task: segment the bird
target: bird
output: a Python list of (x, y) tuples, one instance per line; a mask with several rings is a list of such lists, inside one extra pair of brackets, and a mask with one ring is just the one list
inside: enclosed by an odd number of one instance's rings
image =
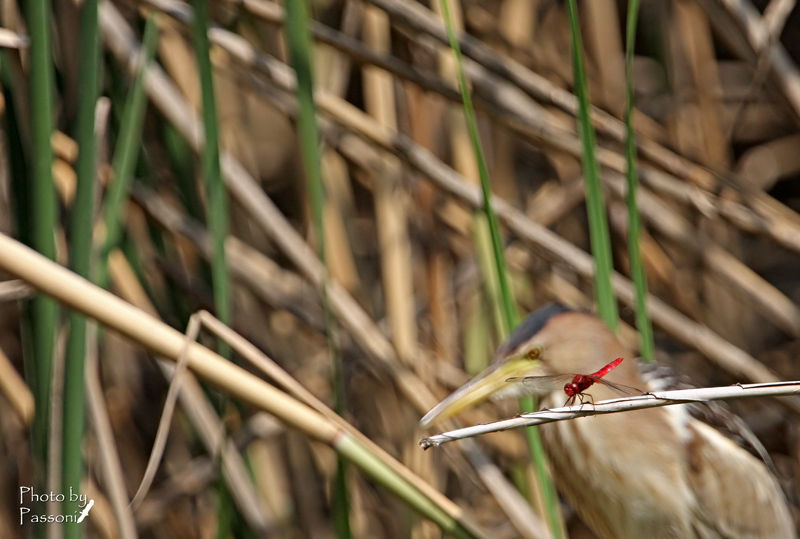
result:
[[(797, 536), (789, 506), (776, 478), (763, 462), (712, 427), (692, 417), (684, 405), (679, 405), (554, 422), (539, 427), (555, 485), (587, 526), (600, 538), (691, 538), (695, 537), (758, 538), (789, 538)], [(528, 384), (514, 382), (533, 376), (593, 372), (615, 358), (624, 358), (606, 377), (615, 383), (638, 388), (648, 387), (631, 353), (600, 318), (587, 311), (574, 310), (558, 303), (548, 305), (528, 315), (498, 348), (490, 367), (438, 404), (419, 423), (424, 428), (488, 399), (508, 398), (532, 393)], [(550, 408), (563, 405), (565, 389), (555, 388), (542, 395), (541, 406)], [(598, 400), (620, 397), (603, 384), (594, 384), (585, 391)]]

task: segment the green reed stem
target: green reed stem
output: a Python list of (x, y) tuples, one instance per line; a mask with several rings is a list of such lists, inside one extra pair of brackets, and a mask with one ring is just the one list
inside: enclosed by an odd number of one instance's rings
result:
[[(219, 143), (219, 131), (213, 80), (213, 72), (209, 52), (208, 28), (209, 24), (207, 0), (192, 0), (194, 11), (192, 30), (202, 92), (202, 107), (205, 136), (205, 145), (201, 158), (208, 205), (208, 227), (212, 237), (213, 249), (211, 261), (215, 308), (218, 319), (228, 325), (232, 323), (232, 304), (230, 292), (230, 279), (225, 252), (225, 241), (229, 231), (229, 214), (227, 193), (221, 173)], [(223, 342), (219, 343), (220, 356), (230, 357), (230, 348)]]
[(137, 160), (140, 146), (147, 101), (144, 79), (147, 67), (153, 60), (158, 39), (158, 14), (151, 14), (148, 18), (145, 26), (141, 52), (141, 64), (134, 80), (124, 107), (121, 125), (114, 152), (112, 167), (114, 175), (105, 198), (103, 216), (106, 229), (106, 236), (98, 265), (96, 283), (103, 288), (107, 285), (108, 275), (108, 254), (118, 245), (122, 232), (122, 223), (124, 219), (124, 209)]
[[(75, 138), (79, 146), (77, 165), (77, 188), (72, 209), (70, 235), (70, 269), (84, 278), (90, 278), (90, 269), (97, 169), (96, 157), (95, 120), (96, 103), (100, 92), (100, 43), (98, 25), (98, 0), (85, 0), (81, 9), (80, 28), (80, 56), (78, 86), (78, 101)], [(86, 410), (84, 385), (87, 344), (86, 317), (74, 311), (69, 312), (69, 334), (67, 343), (63, 401), (62, 487), (63, 492), (79, 492), (84, 473), (82, 448), (86, 425)], [(83, 535), (83, 525), (73, 522), (64, 524), (64, 534), (67, 539), (77, 539)], [(82, 509), (68, 496), (62, 506), (63, 515), (74, 515)]]
[(590, 117), (591, 106), (583, 52), (583, 48), (576, 0), (567, 0), (567, 5), (573, 48), (573, 67), (575, 91), (579, 104), (578, 123), (583, 148), (582, 157), (591, 247), (595, 263), (595, 290), (598, 312), (601, 317), (614, 332), (618, 326), (618, 308), (611, 282), (613, 267), (610, 238), (599, 166), (596, 156), (596, 146), (595, 131)]
[[(484, 199), (484, 212), (488, 220), (502, 301), (504, 325), (502, 333), (503, 338), (517, 325), (518, 320), (512, 291), (509, 284), (504, 254), (504, 246), (500, 233), (498, 218), (492, 207), (491, 200), (492, 195), (489, 174), (480, 139), (476, 116), (463, 67), (463, 60), (457, 35), (450, 11), (448, 0), (440, 0), (441, 7), (450, 45), (455, 57), (458, 84), (462, 99), (467, 126), (477, 162)], [(538, 476), (550, 528), (554, 536), (559, 537), (562, 529), (557, 496), (547, 471), (544, 451), (538, 429), (529, 427), (526, 432), (532, 459)], [(536, 409), (533, 397), (524, 397), (519, 400), (521, 409), (525, 412), (531, 412)]]
[[(30, 51), (30, 89), (32, 153), (35, 158), (31, 159), (30, 219), (32, 247), (48, 258), (55, 259), (56, 254), (54, 238), (58, 216), (52, 173), (53, 155), (51, 144), (51, 136), (53, 132), (54, 96), (54, 84), (50, 34), (51, 26), (50, 2), (46, 0), (30, 0), (27, 7), (28, 25), (31, 40)], [(45, 462), (47, 453), (47, 438), (52, 380), (52, 366), (57, 328), (58, 306), (52, 299), (40, 295), (31, 300), (32, 330), (32, 342), (34, 355), (35, 373), (31, 372), (36, 405), (36, 414), (34, 422), (34, 450), (41, 463)]]
[(631, 275), (635, 289), (635, 311), (637, 328), (640, 335), (641, 356), (647, 361), (653, 361), (655, 357), (655, 349), (652, 325), (648, 315), (646, 302), (647, 294), (647, 279), (640, 248), (641, 240), (641, 220), (637, 205), (636, 194), (638, 186), (636, 137), (633, 122), (634, 115), (633, 68), (633, 61), (640, 0), (629, 0), (626, 27), (626, 103), (625, 114), (626, 136), (627, 184), (626, 202), (628, 210), (628, 245)]
[[(308, 27), (309, 19), (305, 0), (287, 0), (286, 5), (286, 31), (292, 63), (296, 73), (299, 109), (298, 114), (298, 128), (304, 168), (306, 176), (318, 254), (323, 270), (321, 291), (328, 337), (328, 347), (333, 365), (332, 381), (334, 393), (334, 409), (339, 413), (343, 413), (345, 402), (341, 358), (333, 340), (334, 330), (334, 318), (331, 311), (328, 297), (329, 273), (327, 268), (323, 213), (325, 194), (321, 171), (320, 138), (316, 121), (316, 108), (313, 97), (313, 89), (311, 43)], [(333, 504), (334, 520), (337, 537), (344, 538), (352, 537), (349, 514), (348, 488), (346, 478), (346, 461), (339, 457), (334, 488)]]

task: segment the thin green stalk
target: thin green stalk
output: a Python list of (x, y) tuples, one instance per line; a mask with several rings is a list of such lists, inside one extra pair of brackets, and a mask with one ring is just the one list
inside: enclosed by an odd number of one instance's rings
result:
[(105, 198), (103, 215), (106, 228), (106, 236), (98, 265), (96, 282), (102, 287), (106, 286), (108, 278), (108, 256), (119, 241), (124, 215), (124, 209), (138, 156), (147, 101), (144, 83), (144, 75), (154, 56), (158, 37), (157, 14), (152, 14), (148, 17), (145, 27), (141, 52), (142, 61), (128, 96), (124, 109), (120, 131), (115, 148), (112, 166), (114, 176)]
[[(492, 195), (488, 169), (480, 140), (476, 116), (463, 67), (463, 61), (458, 39), (450, 12), (448, 0), (440, 0), (441, 7), (450, 45), (455, 57), (458, 84), (462, 99), (467, 126), (474, 150), (478, 167), (484, 199), (484, 212), (488, 220), (502, 301), (504, 326), (501, 333), (504, 338), (517, 324), (517, 314), (512, 292), (509, 284), (504, 255), (504, 246), (500, 233), (498, 218), (492, 208), (491, 199)], [(538, 429), (529, 427), (526, 432), (532, 459), (538, 476), (550, 529), (554, 536), (560, 537), (562, 528), (556, 493), (548, 474), (543, 447)], [(524, 397), (519, 400), (521, 409), (525, 412), (531, 412), (536, 409), (533, 397)]]
[[(194, 15), (191, 25), (202, 96), (202, 109), (205, 143), (201, 156), (202, 174), (206, 191), (208, 228), (212, 239), (211, 274), (214, 301), (217, 318), (226, 325), (230, 325), (232, 321), (232, 306), (230, 292), (230, 279), (225, 252), (225, 242), (229, 230), (227, 193), (221, 174), (219, 151), (219, 133), (213, 81), (213, 73), (209, 52), (208, 28), (209, 24), (208, 5), (206, 0), (192, 0)], [(235, 507), (224, 482), (220, 481), (218, 485), (219, 495), (217, 537), (223, 539), (230, 534), (235, 520)], [(231, 352), (228, 344), (221, 340), (217, 344), (219, 354), (230, 360)], [(226, 399), (222, 399), (221, 407), (225, 406)]]
[[(96, 176), (95, 110), (100, 86), (100, 44), (98, 32), (98, 0), (84, 0), (81, 12), (81, 32), (78, 101), (76, 124), (76, 137), (80, 150), (77, 163), (77, 188), (72, 210), (70, 236), (70, 268), (78, 275), (89, 278), (90, 269)], [(62, 470), (62, 490), (79, 492), (84, 471), (82, 452), (86, 415), (84, 391), (86, 344), (86, 318), (72, 310), (69, 316), (69, 336), (67, 345), (63, 400), (65, 413), (63, 419)], [(82, 536), (83, 525), (74, 522), (65, 524), (64, 530), (66, 539), (76, 539)], [(63, 515), (74, 515), (80, 511), (77, 501), (67, 497), (62, 507)]]
[(618, 309), (611, 282), (613, 267), (610, 238), (599, 167), (596, 157), (595, 131), (590, 118), (591, 110), (587, 78), (583, 54), (583, 48), (576, 0), (566, 0), (572, 38), (573, 52), (573, 66), (575, 91), (579, 104), (579, 129), (583, 148), (582, 158), (586, 192), (586, 199), (591, 246), (595, 264), (595, 290), (598, 312), (601, 317), (614, 332), (618, 329)]
[(313, 97), (313, 87), (310, 42), (307, 29), (308, 19), (306, 3), (301, 0), (290, 0), (285, 7), (287, 12), (286, 27), (292, 61), (296, 74), (298, 86), (298, 125), (304, 169), (307, 179), (313, 224), (321, 260), (325, 261), (326, 246), (324, 240), (323, 212), (324, 198), (324, 187), (321, 174), (319, 148), (320, 140), (316, 120), (316, 109)]
[[(506, 297), (501, 289), (496, 255), (489, 222), (485, 212), (480, 213), (476, 212), (473, 216), (472, 229), (473, 243), (482, 279), (483, 296), (481, 300), (488, 302), (490, 316), (487, 318), (486, 332), (490, 339), (494, 336), (506, 336), (514, 325), (509, 325), (506, 308)], [(491, 355), (483, 353), (479, 364), (480, 368), (475, 373), (482, 371), (488, 366)], [(496, 330), (491, 332), (492, 327)]]
[[(221, 173), (219, 150), (219, 133), (213, 81), (213, 72), (209, 55), (208, 24), (208, 9), (207, 0), (192, 0), (194, 11), (192, 31), (199, 71), (202, 92), (203, 116), (205, 135), (205, 145), (201, 158), (208, 205), (208, 221), (209, 231), (212, 237), (212, 279), (217, 319), (230, 326), (232, 315), (232, 306), (230, 292), (230, 279), (225, 253), (225, 241), (229, 231), (229, 215), (227, 193)], [(231, 349), (221, 341), (219, 345), (220, 356), (229, 357)]]
[(162, 128), (165, 148), (170, 158), (172, 168), (177, 178), (180, 191), (184, 198), (183, 202), (189, 216), (199, 221), (203, 220), (202, 202), (194, 185), (195, 171), (195, 156), (191, 148), (171, 124), (165, 123)]
[[(23, 144), (24, 136), (20, 127), (21, 105), (16, 96), (23, 90), (16, 87), (11, 68), (11, 52), (7, 49), (0, 49), (0, 73), (2, 77), (2, 91), (5, 102), (4, 125), (6, 132), (7, 153), (10, 173), (12, 205), (17, 233), (20, 241), (32, 246), (31, 223), (26, 209), (31, 207), (30, 199), (29, 170), (26, 159), (26, 148)], [(33, 350), (32, 319), (32, 302), (25, 301), (20, 303), (20, 338), (22, 345), (23, 368), (26, 382), (35, 394), (37, 386), (35, 354)], [(34, 438), (32, 446), (32, 455), (37, 459), (43, 458)]]
[[(482, 281), (483, 294), (475, 296), (474, 306), (471, 310), (468, 323), (471, 327), (464, 332), (463, 363), (466, 372), (474, 376), (486, 369), (489, 365), (493, 349), (492, 342), (495, 337), (506, 334), (504, 330), (506, 326), (502, 294), (499, 288), (499, 281), (490, 231), (486, 214), (477, 212), (473, 214), (472, 236)], [(485, 309), (487, 301), (489, 309)]]
[[(176, 187), (181, 197), (181, 201), (188, 215), (199, 222), (204, 222), (205, 216), (203, 200), (197, 187), (196, 156), (191, 148), (176, 129), (169, 123), (165, 123), (161, 126), (164, 145), (170, 159), (171, 168), (177, 180)], [(181, 324), (186, 324), (192, 313), (192, 309), (186, 302), (183, 296), (174, 294), (172, 290), (167, 290), (169, 298), (161, 304), (163, 308), (168, 308), (174, 313)], [(203, 282), (212, 283), (212, 273), (210, 264), (204, 259), (199, 262), (198, 273)], [(165, 255), (169, 249), (163, 249), (165, 243), (160, 241), (160, 252)], [(154, 235), (160, 237), (160, 232)], [(181, 315), (177, 314), (186, 311)]]
[[(10, 194), (13, 200), (12, 208), (16, 208), (14, 215), (18, 239), (28, 245), (32, 244), (32, 233), (30, 229), (31, 223), (25, 210), (30, 207), (30, 186), (27, 181), (29, 170), (27, 159), (26, 148), (23, 144), (24, 137), (20, 122), (20, 112), (21, 101), (18, 101), (17, 95), (24, 90), (16, 88), (11, 66), (13, 53), (9, 50), (0, 48), (0, 77), (2, 77), (2, 92), (6, 111), (3, 115), (5, 122), (7, 151), (11, 184), (11, 190)], [(34, 388), (33, 379), (28, 379), (28, 383)]]
[(224, 476), (222, 472), (222, 462), (218, 462), (218, 477), (216, 483), (216, 489), (219, 497), (218, 502), (218, 512), (217, 531), (216, 535), (217, 539), (226, 539), (231, 536), (236, 536), (231, 533), (234, 526), (235, 516), (234, 502), (230, 493), (226, 486)]
[[(292, 63), (296, 73), (298, 88), (298, 127), (302, 157), (307, 181), (313, 222), (319, 257), (322, 263), (323, 271), (321, 291), (326, 324), (328, 331), (328, 348), (333, 364), (334, 409), (338, 413), (343, 413), (345, 400), (340, 357), (333, 342), (334, 322), (328, 299), (329, 275), (327, 269), (323, 215), (324, 198), (325, 196), (321, 170), (319, 148), (320, 139), (316, 119), (316, 108), (314, 103), (311, 58), (311, 41), (308, 29), (309, 19), (305, 0), (288, 0), (286, 4), (286, 31)], [(346, 480), (346, 461), (339, 457), (335, 488), (336, 494), (333, 498), (334, 521), (338, 538), (348, 538), (352, 536), (349, 518), (349, 505)]]
[(474, 150), (482, 186), (484, 201), (484, 211), (488, 221), (499, 281), (500, 290), (503, 301), (504, 322), (503, 335), (507, 335), (517, 323), (517, 314), (514, 304), (513, 297), (508, 280), (503, 249), (504, 247), (500, 233), (499, 222), (496, 214), (493, 210), (491, 200), (492, 195), (488, 169), (480, 140), (476, 116), (463, 67), (463, 61), (460, 47), (450, 12), (448, 0), (440, 0), (442, 11), (450, 45), (456, 59), (457, 79), (463, 102), (463, 106), (468, 130)]
[[(54, 237), (57, 220), (57, 208), (52, 173), (53, 154), (51, 146), (51, 137), (53, 130), (53, 118), (54, 86), (50, 32), (51, 24), (50, 3), (46, 0), (30, 0), (27, 7), (28, 25), (31, 40), (30, 51), (30, 82), (32, 155), (36, 157), (31, 160), (31, 203), (30, 212), (33, 247), (47, 258), (54, 259), (56, 254)], [(34, 452), (43, 463), (47, 454), (47, 438), (52, 368), (58, 312), (57, 304), (52, 299), (39, 295), (32, 300), (32, 331), (35, 368), (35, 381), (34, 390), (36, 405), (36, 415), (34, 423)]]
[(636, 135), (633, 124), (634, 108), (633, 77), (633, 61), (640, 0), (629, 0), (626, 28), (626, 104), (625, 113), (626, 133), (627, 187), (626, 200), (628, 211), (628, 244), (631, 275), (635, 289), (635, 306), (636, 322), (641, 342), (640, 347), (642, 357), (647, 361), (653, 361), (655, 357), (655, 349), (652, 326), (648, 315), (646, 302), (647, 294), (647, 283), (646, 274), (640, 250), (641, 220), (636, 199), (636, 193), (638, 185), (637, 164)]

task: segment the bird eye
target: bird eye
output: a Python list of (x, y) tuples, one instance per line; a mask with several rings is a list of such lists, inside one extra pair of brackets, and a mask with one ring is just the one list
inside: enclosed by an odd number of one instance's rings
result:
[(531, 349), (527, 352), (526, 357), (531, 360), (535, 360), (540, 358), (541, 353), (541, 349), (537, 347)]

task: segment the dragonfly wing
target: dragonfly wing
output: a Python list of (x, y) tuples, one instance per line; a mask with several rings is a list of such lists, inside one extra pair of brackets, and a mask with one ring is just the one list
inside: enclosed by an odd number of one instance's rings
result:
[(559, 374), (557, 375), (531, 376), (511, 378), (505, 381), (510, 382), (520, 382), (524, 384), (526, 388), (540, 392), (547, 391), (563, 390), (564, 385), (572, 381), (575, 375), (569, 374)]
[(638, 396), (644, 394), (644, 392), (637, 388), (630, 386), (619, 384), (595, 377), (591, 377), (594, 382), (608, 387), (619, 394), (623, 396)]

